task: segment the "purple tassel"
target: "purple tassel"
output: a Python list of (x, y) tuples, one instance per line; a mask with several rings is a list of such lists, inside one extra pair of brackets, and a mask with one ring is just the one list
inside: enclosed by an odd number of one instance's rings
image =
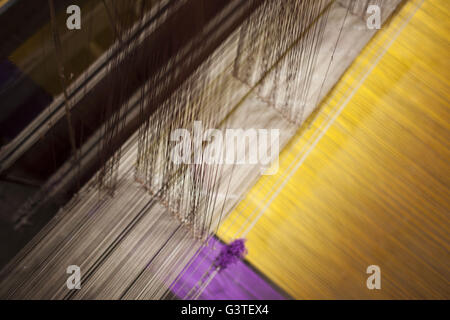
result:
[(245, 245), (245, 239), (237, 239), (232, 242), (221, 249), (220, 253), (215, 260), (214, 265), (221, 271), (225, 269), (228, 266), (240, 260), (247, 252)]

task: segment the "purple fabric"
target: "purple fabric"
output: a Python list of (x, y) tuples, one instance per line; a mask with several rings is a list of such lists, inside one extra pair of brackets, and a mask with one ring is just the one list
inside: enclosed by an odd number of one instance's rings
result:
[(219, 272), (221, 272), (229, 266), (239, 261), (246, 254), (245, 241), (244, 239), (238, 239), (227, 245), (222, 247), (220, 253), (215, 260), (214, 265), (219, 268)]
[[(200, 300), (239, 300), (262, 299), (281, 300), (286, 298), (276, 290), (253, 270), (241, 260), (236, 259), (235, 264), (227, 264), (226, 268), (216, 274), (214, 278), (199, 297)], [(223, 257), (229, 263), (230, 252), (241, 255), (245, 250), (242, 239), (236, 243), (226, 246), (213, 237), (209, 242), (209, 245), (202, 248), (199, 253), (181, 276), (179, 280), (173, 286), (172, 292), (181, 299), (185, 298), (187, 294), (198, 282), (206, 272), (213, 273), (217, 262), (222, 253), (226, 252)]]

